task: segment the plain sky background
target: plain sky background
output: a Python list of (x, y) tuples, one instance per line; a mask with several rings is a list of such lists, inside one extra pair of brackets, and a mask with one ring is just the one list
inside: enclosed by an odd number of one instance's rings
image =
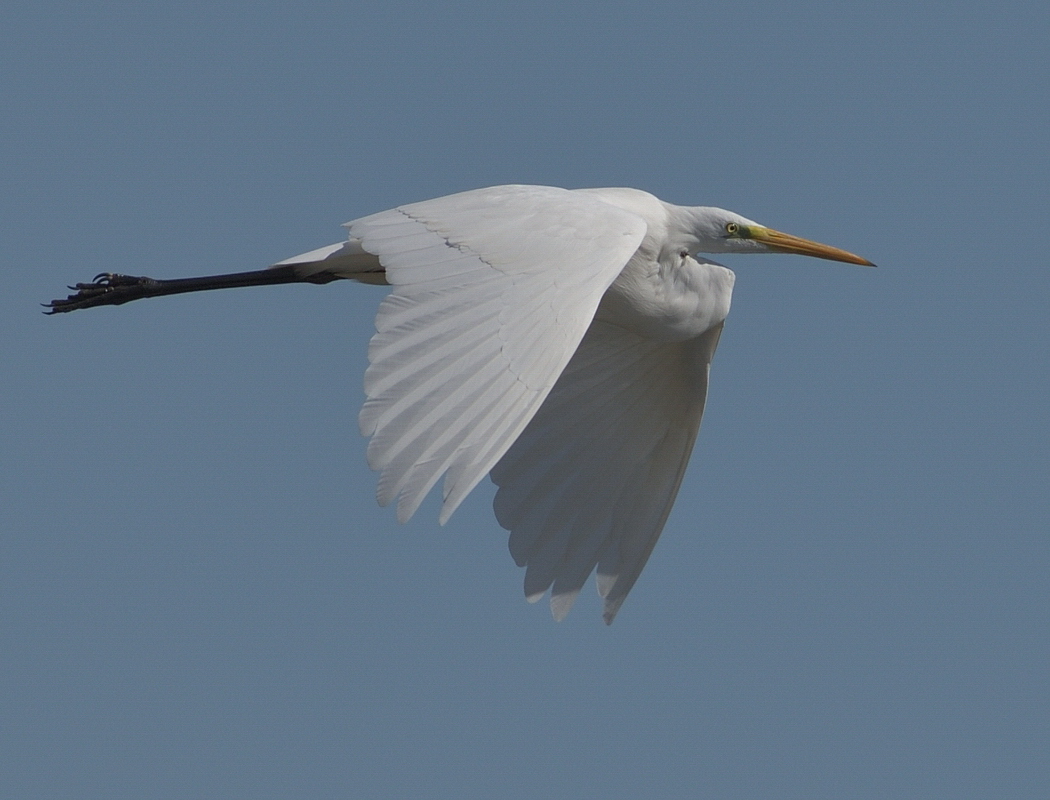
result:
[[(1050, 335), (1050, 7), (1044, 2), (926, 3), (486, 2), (95, 3), (5, 3), (0, 12), (0, 266), (0, 793), (9, 797), (880, 798), (1050, 797)], [(724, 257), (739, 276), (697, 448), (661, 542), (613, 627), (604, 626), (591, 582), (564, 623), (526, 602), (484, 482), (443, 529), (432, 498), (407, 527), (377, 505), (356, 423), (367, 342), (381, 289), (345, 283), (246, 290), (155, 300), (49, 318), (37, 306), (103, 270), (166, 277), (248, 270), (341, 239), (343, 221), (407, 202), (505, 182), (644, 188), (671, 202), (725, 206), (771, 226), (864, 254), (879, 270), (785, 256)]]

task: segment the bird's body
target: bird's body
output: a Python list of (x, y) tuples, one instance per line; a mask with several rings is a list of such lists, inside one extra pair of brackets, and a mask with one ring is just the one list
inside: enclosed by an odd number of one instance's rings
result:
[(628, 329), (646, 338), (662, 341), (682, 341), (698, 337), (723, 322), (728, 315), (735, 276), (731, 271), (714, 262), (697, 259), (694, 254), (698, 242), (680, 233), (689, 221), (685, 211), (663, 202), (646, 192), (632, 189), (609, 190), (580, 190), (591, 196), (635, 214), (646, 221), (646, 234), (638, 248), (609, 288), (599, 306), (597, 317)]
[(444, 478), (442, 523), (488, 472), (499, 487), (495, 502), (497, 520), (510, 531), (511, 554), (526, 570), (525, 593), (533, 601), (550, 589), (552, 612), (561, 619), (596, 566), (607, 622), (611, 622), (649, 556), (674, 502), (703, 414), (710, 364), (730, 305), (734, 273), (696, 253), (783, 251), (867, 264), (853, 254), (776, 232), (721, 208), (675, 206), (635, 189), (564, 190), (551, 187), (507, 186), (482, 189), (400, 207), (348, 223), (350, 240), (283, 261), (269, 271), (168, 282), (110, 276), (51, 306), (56, 311), (205, 288), (299, 281), (322, 283), (341, 278), (393, 286), (378, 312), (365, 379), (366, 401), (359, 417), (371, 467), (380, 473), (377, 496), (382, 505), (397, 500), (399, 520), (409, 518), (438, 480)]

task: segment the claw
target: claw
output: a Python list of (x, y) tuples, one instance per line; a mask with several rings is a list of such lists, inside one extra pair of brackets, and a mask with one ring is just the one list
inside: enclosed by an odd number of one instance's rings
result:
[(95, 276), (91, 283), (78, 283), (67, 288), (74, 293), (63, 299), (57, 299), (43, 306), (48, 309), (45, 313), (52, 314), (103, 305), (118, 305), (135, 298), (134, 289), (148, 283), (151, 279), (104, 272)]

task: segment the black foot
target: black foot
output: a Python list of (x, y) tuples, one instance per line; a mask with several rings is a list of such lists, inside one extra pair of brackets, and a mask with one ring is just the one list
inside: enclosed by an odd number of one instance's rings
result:
[(117, 305), (151, 295), (150, 290), (158, 287), (158, 281), (147, 277), (140, 277), (109, 273), (103, 273), (96, 276), (91, 283), (81, 283), (68, 287), (77, 292), (64, 299), (54, 300), (44, 305), (46, 314), (53, 314), (105, 305)]

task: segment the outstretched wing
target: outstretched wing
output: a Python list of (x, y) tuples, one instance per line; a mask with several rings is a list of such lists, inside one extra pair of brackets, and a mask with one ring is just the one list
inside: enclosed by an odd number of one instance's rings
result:
[(589, 327), (600, 299), (641, 243), (647, 228), (643, 219), (587, 195), (549, 187), (507, 186), (476, 190), (394, 209), (348, 223), (351, 237), (379, 259), (394, 290), (380, 305), (365, 378), (366, 401), (359, 417), (362, 434), (372, 437), (368, 449), (369, 465), (380, 473), (377, 496), (383, 506), (397, 498), (399, 521), (410, 518), (435, 482), (445, 474), (441, 522), (445, 522), (465, 496), (497, 462), (540, 407)]
[(557, 620), (566, 616), (590, 573), (598, 566), (597, 585), (604, 602), (604, 620), (610, 623), (641, 572), (661, 532), (674, 501), (698, 431), (706, 399), (709, 368), (722, 328), (721, 323), (693, 341), (668, 343), (651, 340), (599, 319), (595, 321), (538, 413), (491, 473), (499, 489), (493, 504), (499, 524), (510, 531), (510, 550), (517, 564), (528, 568), (524, 580), (526, 598), (535, 602), (550, 588), (552, 613)]

